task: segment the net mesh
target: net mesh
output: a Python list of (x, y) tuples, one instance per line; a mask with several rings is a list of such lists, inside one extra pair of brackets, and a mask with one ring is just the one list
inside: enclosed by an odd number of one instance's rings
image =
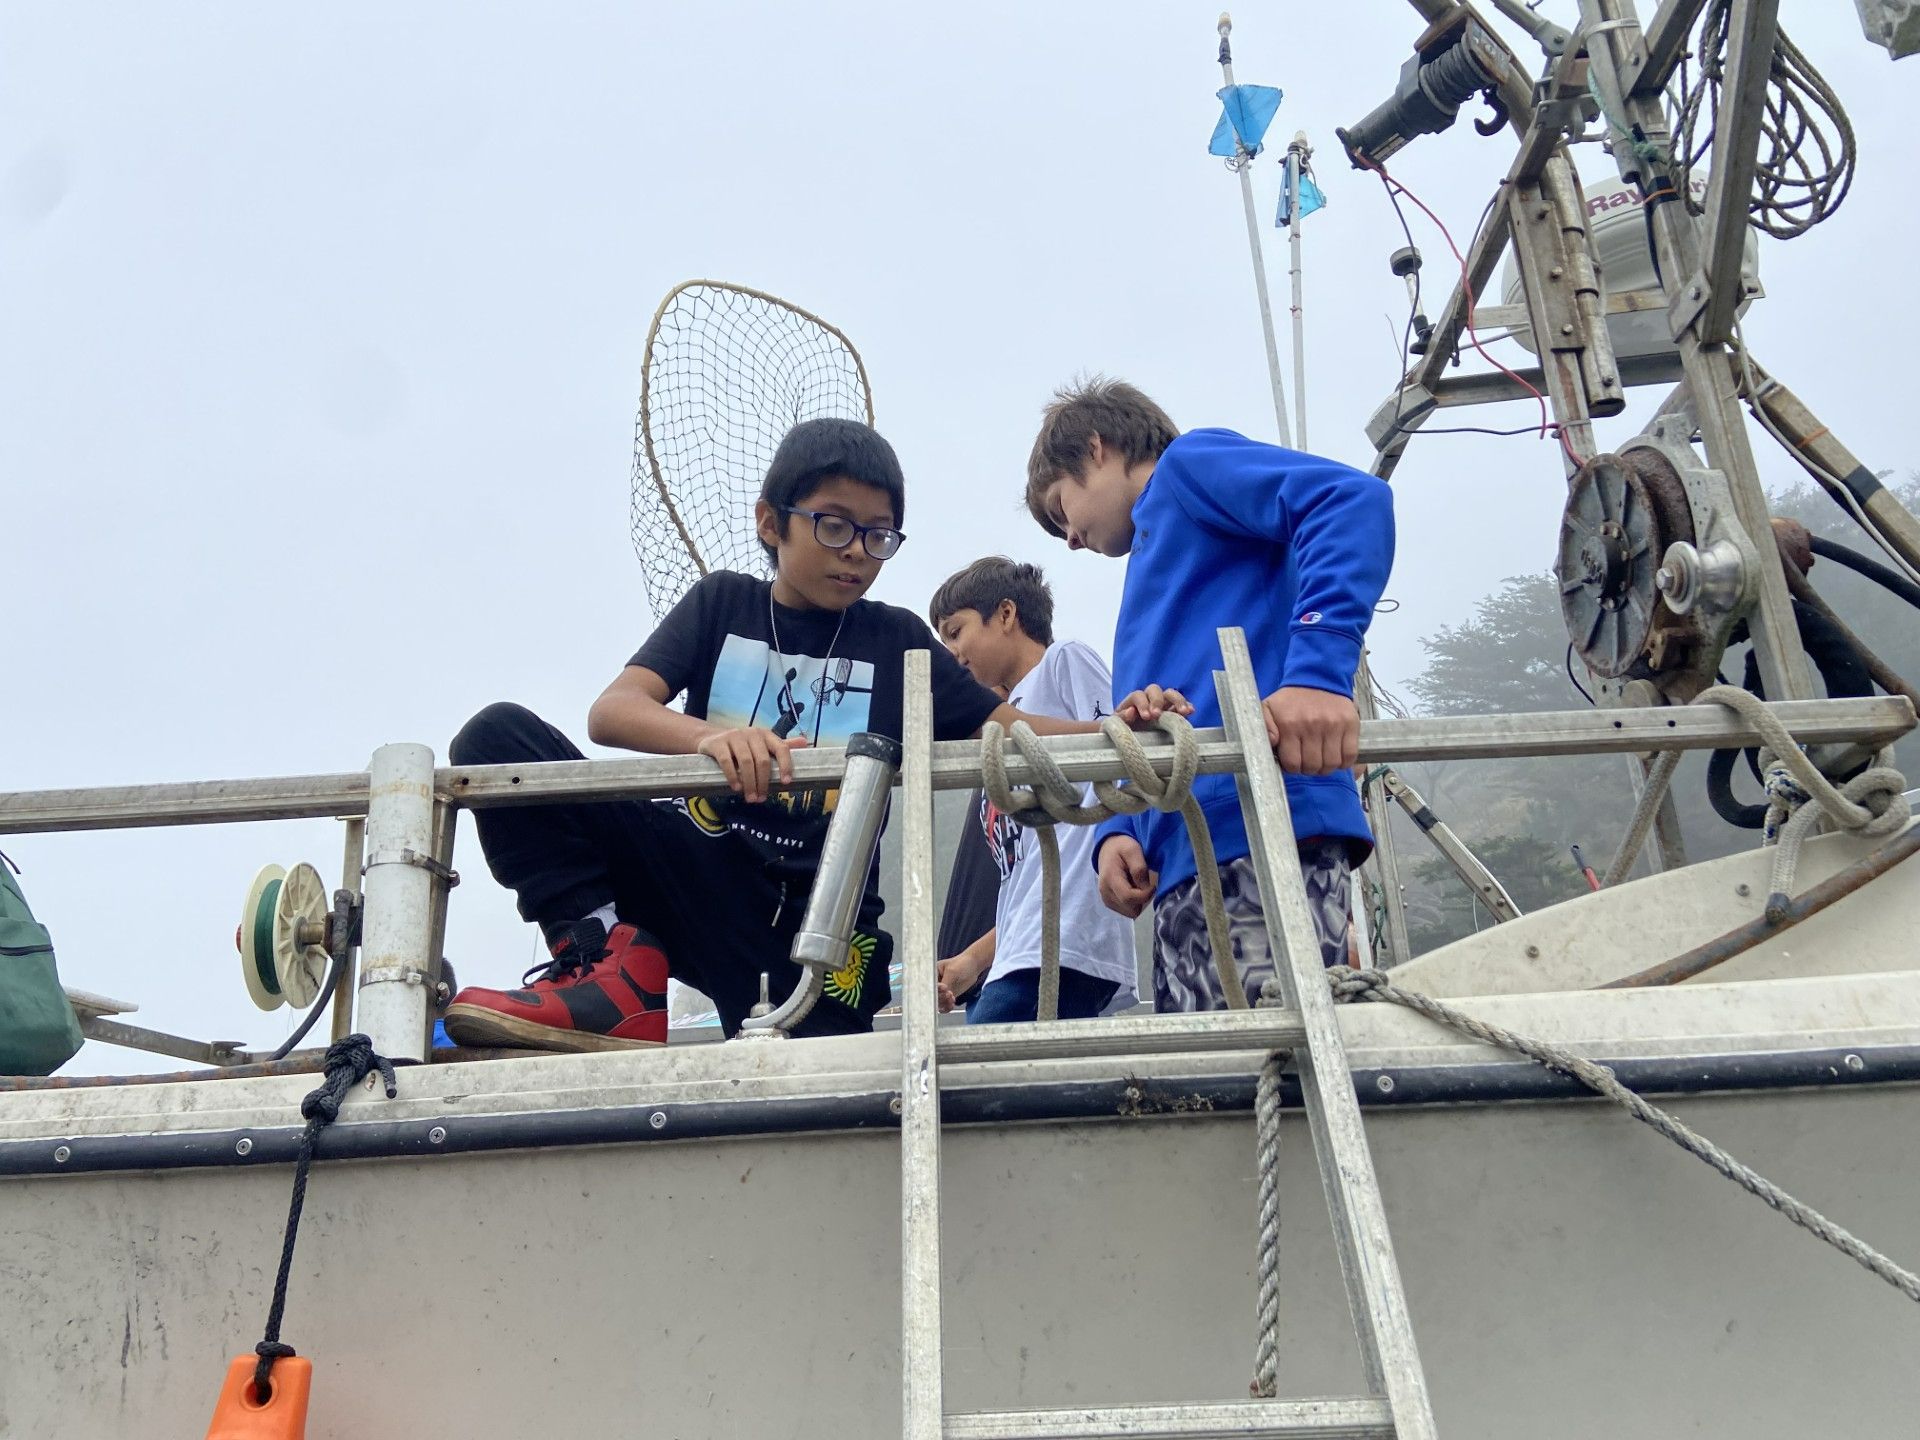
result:
[(718, 282), (694, 281), (670, 291), (655, 317), (647, 343), (635, 440), (630, 527), (654, 616), (663, 616), (703, 574), (719, 568), (766, 574), (765, 555), (754, 533), (753, 506), (779, 441), (796, 423), (821, 417), (873, 421), (864, 365), (845, 335), (816, 317), (768, 294)]

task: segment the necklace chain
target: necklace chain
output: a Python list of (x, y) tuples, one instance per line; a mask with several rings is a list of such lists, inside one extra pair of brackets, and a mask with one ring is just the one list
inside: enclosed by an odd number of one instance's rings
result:
[[(773, 588), (770, 581), (768, 595), (768, 615), (772, 641), (772, 653), (769, 657), (770, 678), (777, 678), (778, 666), (775, 657), (786, 658), (779, 633), (773, 596)], [(835, 649), (845, 623), (847, 611), (842, 610), (822, 664), (822, 676), (830, 673)]]

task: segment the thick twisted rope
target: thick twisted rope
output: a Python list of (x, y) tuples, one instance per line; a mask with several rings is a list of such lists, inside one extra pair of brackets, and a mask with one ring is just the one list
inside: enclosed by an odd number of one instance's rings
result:
[[(1703, 691), (1692, 704), (1717, 703), (1739, 714), (1761, 737), (1760, 766), (1769, 804), (1762, 843), (1776, 847), (1766, 913), (1776, 923), (1785, 917), (1802, 842), (1822, 829), (1849, 830), (1865, 838), (1879, 838), (1902, 829), (1911, 817), (1904, 776), (1891, 763), (1891, 750), (1880, 751), (1875, 764), (1841, 786), (1835, 786), (1818, 769), (1765, 701), (1736, 686), (1718, 685)], [(1664, 752), (1652, 767), (1627, 835), (1609, 868), (1604, 884), (1610, 887), (1624, 880), (1650, 830), (1678, 764), (1678, 752)]]
[(1640, 800), (1629, 825), (1628, 831), (1616, 853), (1602, 882), (1603, 888), (1617, 885), (1624, 880), (1655, 824), (1680, 759), (1680, 751), (1668, 751), (1660, 754), (1650, 768), (1644, 781)]
[[(1277, 1049), (1268, 1055), (1258, 1077), (1255, 1109), (1257, 1161), (1259, 1175), (1256, 1271), (1257, 1286), (1256, 1317), (1257, 1336), (1255, 1374), (1249, 1391), (1254, 1398), (1276, 1398), (1280, 1315), (1279, 1284), (1280, 1216), (1278, 1194), (1278, 1169), (1281, 1132), (1280, 1076), (1292, 1052)], [(1285, 1004), (1285, 992), (1280, 978), (1281, 966), (1278, 959), (1262, 985), (1258, 1003), (1259, 1008), (1276, 1008)]]
[[(1279, 1249), (1281, 1223), (1278, 1188), (1278, 1172), (1281, 1116), (1280, 1078), (1290, 1052), (1276, 1051), (1269, 1055), (1259, 1074), (1255, 1105), (1259, 1183), (1258, 1198), (1257, 1300), (1256, 1305), (1257, 1341), (1254, 1378), (1249, 1391), (1256, 1399), (1277, 1397), (1277, 1361), (1280, 1318)], [(1269, 1003), (1263, 993), (1262, 1005)]]
[[(1840, 207), (1854, 179), (1858, 145), (1853, 125), (1836, 91), (1783, 30), (1778, 30), (1764, 93), (1749, 101), (1762, 110), (1752, 192), (1747, 201), (1748, 223), (1778, 239), (1794, 239), (1828, 218)], [(1695, 47), (1700, 73), (1696, 81), (1683, 61), (1678, 80), (1677, 112), (1671, 122), (1681, 174), (1680, 191), (1691, 214), (1702, 215), (1705, 207), (1691, 197), (1690, 174), (1712, 152), (1727, 81), (1725, 69), (1732, 33), (1732, 0), (1708, 0)]]
[[(1193, 849), (1209, 940), (1229, 1008), (1249, 1008), (1233, 957), (1216, 855), (1206, 821), (1191, 786), (1198, 770), (1198, 745), (1188, 721), (1169, 712), (1159, 716), (1157, 727), (1173, 739), (1174, 752), (1171, 773), (1162, 779), (1132, 731), (1115, 716), (1103, 717), (1100, 730), (1117, 753), (1129, 783), (1094, 780), (1095, 803), (1083, 804), (1083, 788), (1069, 780), (1030, 726), (1021, 720), (1008, 729), (990, 720), (983, 728), (983, 789), (998, 811), (1039, 835), (1042, 859), (1042, 945), (1037, 1018), (1046, 1021), (1058, 1018), (1060, 861), (1055, 825), (1093, 825), (1119, 814), (1139, 814), (1151, 810), (1181, 813)], [(1037, 772), (1037, 785), (1013, 788), (1008, 780), (1005, 750), (1009, 735), (1016, 750)]]
[(1524, 1055), (1547, 1068), (1573, 1078), (1613, 1102), (1755, 1196), (1795, 1224), (1817, 1236), (1915, 1301), (1920, 1303), (1920, 1278), (1784, 1191), (1664, 1111), (1652, 1105), (1620, 1083), (1611, 1069), (1547, 1043), (1522, 1036), (1479, 1020), (1421, 994), (1394, 986), (1384, 971), (1331, 969), (1327, 973), (1336, 1001), (1383, 1001), (1407, 1007), (1435, 1022), (1483, 1043)]
[(357, 1032), (331, 1044), (324, 1055), (324, 1082), (303, 1099), (300, 1112), (307, 1121), (300, 1143), (281, 1258), (262, 1342), (254, 1348), (259, 1358), (254, 1377), (255, 1396), (262, 1404), (271, 1394), (270, 1373), (275, 1360), (295, 1355), (294, 1348), (279, 1341), (294, 1251), (315, 1144), (320, 1131), (335, 1120), (348, 1093), (360, 1080), (377, 1071), (383, 1079), (388, 1099), (397, 1094), (396, 1076), (392, 1063), (375, 1052), (369, 1036)]

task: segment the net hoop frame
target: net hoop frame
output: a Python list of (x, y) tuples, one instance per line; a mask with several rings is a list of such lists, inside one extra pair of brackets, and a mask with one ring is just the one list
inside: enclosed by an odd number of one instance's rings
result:
[(667, 487), (654, 447), (650, 416), (654, 345), (663, 319), (679, 295), (691, 289), (706, 288), (727, 291), (776, 306), (818, 327), (843, 345), (855, 364), (865, 409), (865, 422), (871, 427), (875, 423), (871, 386), (862, 355), (843, 330), (813, 313), (785, 299), (753, 287), (712, 279), (689, 279), (674, 286), (660, 302), (649, 325), (643, 351), (638, 424), (649, 477), (685, 549), (703, 578), (710, 573), (706, 560), (692, 538), (682, 514)]

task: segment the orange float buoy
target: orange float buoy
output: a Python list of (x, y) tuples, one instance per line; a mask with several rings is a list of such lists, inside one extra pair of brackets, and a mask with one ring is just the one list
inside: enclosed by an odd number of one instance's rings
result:
[(240, 1355), (231, 1362), (207, 1435), (207, 1440), (304, 1440), (313, 1366), (308, 1359), (290, 1355), (276, 1359), (271, 1370), (269, 1393), (264, 1403), (256, 1398), (254, 1377), (259, 1361), (257, 1355)]

